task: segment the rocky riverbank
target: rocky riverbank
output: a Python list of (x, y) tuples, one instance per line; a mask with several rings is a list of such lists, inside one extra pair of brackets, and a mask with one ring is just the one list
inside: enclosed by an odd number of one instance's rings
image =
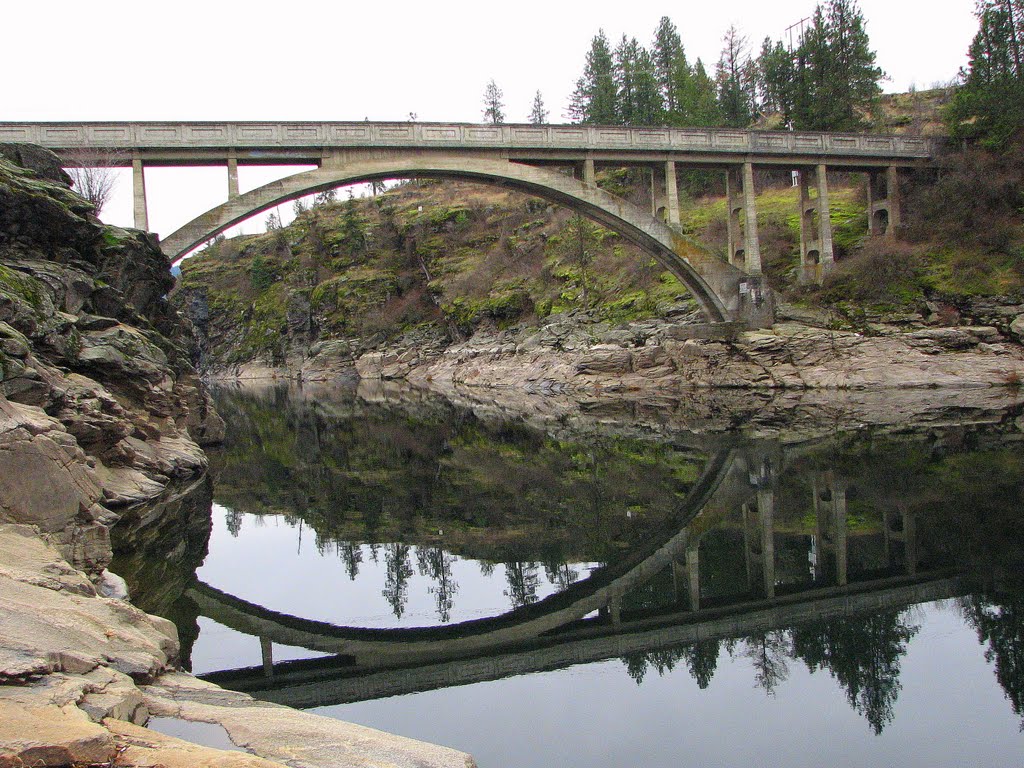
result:
[[(362, 355), (353, 364), (361, 379), (403, 379), (440, 388), (510, 389), (536, 393), (595, 396), (642, 392), (663, 397), (714, 389), (758, 391), (797, 390), (876, 390), (938, 388), (964, 389), (1019, 386), (1024, 377), (1024, 306), (1010, 302), (988, 304), (982, 316), (986, 322), (955, 325), (928, 324), (922, 317), (874, 323), (857, 330), (830, 327), (829, 318), (785, 306), (779, 322), (769, 330), (753, 331), (654, 320), (613, 328), (577, 316), (557, 318), (540, 327), (477, 334), (467, 341), (443, 347), (411, 343)], [(306, 378), (319, 378), (314, 372), (332, 369), (322, 363), (305, 369)]]
[[(73, 194), (55, 156), (24, 145), (0, 145), (0, 766), (122, 765), (471, 766), (465, 754), (254, 701), (202, 684), (177, 671), (179, 636), (172, 622), (146, 613), (128, 602), (123, 579), (106, 569), (112, 558), (111, 527), (148, 522), (148, 510), (169, 508), (181, 487), (200, 482), (208, 463), (200, 445), (220, 441), (224, 425), (209, 401), (191, 361), (187, 330), (165, 298), (173, 283), (165, 257), (147, 234), (101, 225), (90, 205)], [(152, 714), (222, 723), (235, 743), (255, 754), (231, 753), (204, 748), (142, 728)]]

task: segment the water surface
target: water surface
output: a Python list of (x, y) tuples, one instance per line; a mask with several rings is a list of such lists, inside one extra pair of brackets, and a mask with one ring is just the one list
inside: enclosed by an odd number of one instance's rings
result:
[(424, 395), (374, 401), (344, 393), (307, 395), (273, 389), (221, 393), (218, 404), (230, 427), (226, 446), (212, 455), (213, 494), (180, 506), (179, 534), (135, 533), (134, 558), (122, 561), (138, 603), (177, 621), (190, 669), (222, 684), (271, 700), (469, 751), (482, 766), (889, 765), (950, 766), (1016, 764), (1024, 758), (1020, 501), (1024, 472), (1015, 412), (991, 424), (880, 435), (862, 431), (801, 443), (688, 433), (596, 419), (533, 428), (520, 420), (482, 415)]

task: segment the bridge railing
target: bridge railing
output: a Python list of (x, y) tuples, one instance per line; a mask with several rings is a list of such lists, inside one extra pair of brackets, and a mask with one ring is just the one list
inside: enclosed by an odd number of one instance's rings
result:
[(59, 150), (89, 147), (128, 150), (162, 149), (257, 148), (461, 148), (538, 150), (644, 151), (648, 152), (780, 155), (883, 157), (912, 160), (932, 158), (936, 149), (936, 139), (920, 136), (737, 130), (714, 128), (673, 128), (584, 125), (562, 125), (365, 122), (87, 122), (79, 123), (0, 123), (0, 142), (28, 142)]

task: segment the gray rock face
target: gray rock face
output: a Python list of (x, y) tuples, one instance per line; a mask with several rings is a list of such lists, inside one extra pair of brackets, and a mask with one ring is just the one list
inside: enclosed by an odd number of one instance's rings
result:
[(42, 178), (65, 185), (71, 186), (71, 179), (63, 169), (59, 160), (53, 153), (38, 146), (18, 143), (0, 143), (0, 156), (5, 158), (14, 165), (33, 171)]
[(1024, 343), (1024, 314), (1020, 314), (1009, 324), (1009, 330), (1012, 336), (1019, 342)]
[[(0, 520), (34, 523), (76, 564), (98, 574), (110, 559), (108, 525), (115, 520), (110, 508), (155, 497), (170, 480), (203, 472), (207, 461), (189, 430), (208, 444), (223, 437), (223, 424), (214, 412), (180, 341), (184, 333), (163, 297), (173, 284), (166, 260), (148, 234), (102, 226), (91, 214), (91, 207), (68, 190), (55, 155), (20, 145), (0, 153)], [(28, 169), (11, 164), (10, 159), (26, 164)]]
[(986, 325), (954, 327), (885, 327), (885, 334), (869, 336), (850, 331), (837, 331), (795, 323), (781, 323), (768, 330), (741, 333), (724, 327), (713, 333), (687, 332), (687, 327), (649, 321), (623, 329), (595, 334), (599, 341), (561, 317), (553, 326), (521, 332), (518, 336), (478, 336), (433, 355), (407, 359), (392, 351), (370, 353), (357, 360), (356, 369), (364, 379), (405, 379), (449, 390), (450, 386), (592, 394), (597, 393), (646, 392), (655, 397), (713, 388), (735, 388), (755, 390), (800, 389), (892, 389), (944, 387), (964, 389), (1007, 385), (1024, 378), (1024, 349), (1007, 341), (998, 327)]

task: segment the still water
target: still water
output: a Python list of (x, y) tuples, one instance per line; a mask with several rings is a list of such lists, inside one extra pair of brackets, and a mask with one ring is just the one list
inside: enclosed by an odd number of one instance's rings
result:
[(1024, 596), (1022, 572), (1024, 459), (1013, 412), (999, 423), (883, 436), (859, 431), (801, 443), (692, 433), (605, 419), (552, 420), (543, 426), (471, 411), (418, 393), (369, 398), (351, 392), (221, 391), (217, 405), (229, 424), (228, 441), (211, 458), (213, 480), (161, 514), (163, 530), (140, 528), (122, 539), (118, 568), (132, 583), (135, 602), (177, 622), (192, 672), (256, 696), (471, 752), (482, 766), (709, 766), (1018, 765), (1024, 761)]

